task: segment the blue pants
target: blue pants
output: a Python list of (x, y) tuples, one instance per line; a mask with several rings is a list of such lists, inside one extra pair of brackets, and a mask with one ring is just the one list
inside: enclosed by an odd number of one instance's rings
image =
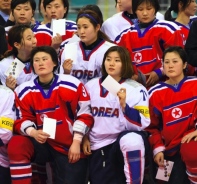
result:
[(0, 184), (11, 184), (11, 181), (10, 170), (11, 169), (7, 168), (0, 166)]
[(47, 162), (51, 162), (52, 172), (53, 172), (55, 184), (81, 184), (85, 184), (86, 180), (87, 174), (88, 161), (87, 158), (83, 158), (78, 161), (75, 163), (69, 163), (68, 160), (68, 156), (61, 153), (60, 153), (52, 148), (48, 143), (43, 144), (39, 144), (37, 141), (33, 140), (34, 147), (35, 151), (35, 155), (34, 162), (37, 163), (43, 163), (43, 161)]
[[(126, 131), (121, 133), (115, 142), (111, 144), (96, 150), (94, 150), (89, 158), (89, 170), (90, 180), (91, 184), (125, 184), (126, 180), (124, 170), (124, 161), (123, 154), (120, 148), (120, 139), (128, 133), (130, 133), (133, 131)], [(142, 138), (144, 142), (145, 151), (146, 149), (147, 151), (149, 147), (148, 143), (147, 138), (144, 132), (135, 132), (133, 133), (139, 134)]]

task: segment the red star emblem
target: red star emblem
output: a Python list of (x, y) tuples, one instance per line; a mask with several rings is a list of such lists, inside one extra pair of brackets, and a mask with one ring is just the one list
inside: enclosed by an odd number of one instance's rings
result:
[(175, 111), (173, 112), (175, 116), (176, 118), (176, 116), (180, 116), (180, 110), (175, 109)]

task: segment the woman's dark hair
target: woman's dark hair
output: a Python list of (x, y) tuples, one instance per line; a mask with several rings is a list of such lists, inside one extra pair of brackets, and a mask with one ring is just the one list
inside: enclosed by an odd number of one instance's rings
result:
[(81, 8), (83, 9), (80, 9), (84, 11), (87, 10), (91, 10), (95, 12), (96, 14), (97, 12), (97, 14), (100, 18), (100, 22), (99, 23), (101, 27), (103, 23), (103, 15), (99, 7), (100, 6), (98, 6), (94, 4), (89, 4), (91, 5), (87, 5)]
[(58, 57), (56, 52), (54, 48), (49, 46), (42, 46), (38, 47), (36, 47), (31, 51), (30, 60), (31, 69), (32, 67), (34, 74), (35, 72), (33, 65), (33, 59), (36, 53), (37, 54), (39, 52), (43, 52), (49, 54), (51, 57), (54, 64), (56, 64), (56, 65), (53, 70), (53, 72), (57, 70), (59, 62), (58, 61)]
[(152, 5), (153, 6), (155, 10), (155, 14), (159, 11), (160, 7), (158, 0), (132, 0), (132, 10), (134, 15), (136, 16), (136, 13), (135, 13), (137, 10), (139, 5), (143, 4), (141, 3), (146, 3)]
[(38, 10), (40, 15), (43, 16), (41, 12), (40, 6), (42, 2), (42, 0), (39, 0), (38, 5)]
[(173, 11), (178, 14), (179, 10), (179, 3), (182, 3), (182, 7), (181, 9), (182, 11), (186, 9), (186, 8), (191, 2), (191, 0), (171, 0), (171, 4), (170, 6), (165, 13), (164, 18), (165, 16), (165, 20), (172, 21), (173, 19), (172, 14), (171, 16), (171, 11)]
[(121, 76), (119, 77), (126, 79), (131, 78), (133, 76), (134, 72), (132, 65), (132, 63), (129, 52), (126, 48), (118, 46), (113, 46), (111, 47), (106, 51), (104, 55), (101, 70), (102, 68), (102, 74), (105, 78), (108, 74), (106, 71), (105, 66), (105, 61), (108, 55), (112, 52), (118, 52), (120, 59), (122, 63), (122, 69)]
[(14, 45), (15, 42), (20, 43), (22, 43), (23, 39), (23, 32), (24, 34), (25, 30), (30, 29), (32, 28), (28, 25), (24, 25), (26, 24), (22, 25), (14, 25), (8, 32), (8, 43), (12, 48), (12, 50), (9, 50), (5, 52), (4, 56), (5, 57), (3, 58), (8, 57), (12, 55), (16, 56), (18, 54), (18, 50), (17, 49)]
[[(99, 23), (100, 26), (101, 22), (101, 17), (99, 17), (99, 15), (95, 12), (91, 10), (85, 10), (81, 9), (78, 14), (77, 16), (76, 23), (79, 21), (77, 20), (83, 17), (87, 18), (94, 27), (95, 29)], [(111, 42), (108, 36), (100, 30), (98, 32), (98, 37), (110, 42)]]
[[(187, 61), (187, 57), (188, 59), (186, 51), (181, 47), (177, 46), (170, 46), (172, 47), (168, 47), (163, 53), (163, 58), (162, 56), (163, 63), (165, 58), (165, 57), (167, 53), (173, 53), (171, 52), (176, 53), (180, 56), (180, 57), (183, 62), (184, 65)], [(184, 75), (187, 75), (188, 69), (188, 67), (187, 67), (184, 69), (183, 70)]]
[[(64, 17), (61, 18), (66, 18), (68, 14), (69, 10), (69, 4), (68, 0), (62, 0), (62, 2), (64, 6), (64, 8), (67, 8), (67, 10), (65, 14), (64, 13)], [(44, 8), (46, 11), (46, 6), (50, 3), (56, 0), (44, 0), (43, 3)]]
[(20, 4), (24, 4), (29, 2), (32, 9), (33, 11), (33, 15), (36, 9), (36, 4), (35, 0), (12, 0), (11, 3), (11, 7), (12, 13), (16, 7), (17, 6)]
[(166, 49), (165, 50), (163, 53), (163, 58), (162, 56), (163, 63), (165, 58), (165, 57), (167, 53), (172, 53), (173, 52), (178, 54), (183, 62), (183, 64), (187, 62), (187, 54), (185, 50), (181, 47), (177, 46), (171, 46)]

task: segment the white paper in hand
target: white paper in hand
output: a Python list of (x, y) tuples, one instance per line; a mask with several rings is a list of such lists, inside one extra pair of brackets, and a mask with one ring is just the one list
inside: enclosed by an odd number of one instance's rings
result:
[(102, 86), (115, 96), (117, 96), (118, 91), (123, 87), (114, 79), (109, 75), (108, 75), (105, 80), (101, 83)]
[(56, 121), (57, 123), (56, 119), (48, 118), (44, 117), (43, 128), (43, 132), (47, 133), (51, 136), (48, 138), (55, 139), (56, 127)]
[(63, 58), (66, 60), (67, 59), (71, 59), (73, 61), (72, 64), (76, 64), (77, 56), (77, 47), (76, 43), (71, 43), (73, 44), (66, 44), (64, 48), (64, 54)]
[(55, 20), (57, 19), (52, 19), (51, 26), (51, 28), (53, 32), (53, 36), (56, 36), (57, 33), (61, 35), (65, 35), (66, 33), (65, 29), (66, 23), (65, 19), (61, 19)]
[(23, 70), (25, 66), (25, 64), (21, 62), (21, 61), (16, 58), (15, 58), (13, 62), (11, 64), (8, 69), (5, 73), (6, 76), (9, 76), (10, 75), (16, 79), (17, 79), (17, 78), (19, 75)]
[(174, 162), (170, 161), (168, 161), (164, 160), (164, 167), (159, 167), (157, 172), (156, 179), (162, 180), (164, 181), (168, 181), (170, 177), (170, 173), (171, 174)]

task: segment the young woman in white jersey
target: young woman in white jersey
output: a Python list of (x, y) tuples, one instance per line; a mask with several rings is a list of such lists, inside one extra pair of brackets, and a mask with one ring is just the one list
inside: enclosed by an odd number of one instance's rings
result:
[[(148, 105), (148, 95), (145, 87), (133, 80), (131, 78), (133, 74), (129, 53), (124, 47), (114, 46), (107, 50), (104, 56), (102, 66), (102, 77), (93, 79), (87, 83), (85, 86), (90, 96), (92, 112), (94, 119), (94, 124), (89, 132), (89, 136), (84, 139), (83, 149), (85, 154), (90, 156), (90, 165), (89, 169), (90, 177), (90, 182), (93, 184), (106, 184), (111, 183), (115, 184), (126, 183), (135, 183), (142, 184), (144, 173), (144, 162), (146, 142), (146, 134), (142, 131), (150, 124)], [(105, 79), (109, 75), (115, 80), (122, 86), (116, 97), (100, 85)]]
[[(3, 85), (5, 85), (14, 90), (16, 86), (26, 81), (28, 81), (35, 77), (35, 76), (30, 66), (30, 54), (33, 48), (37, 47), (36, 46), (37, 41), (31, 29), (28, 25), (15, 25), (9, 30), (8, 35), (8, 42), (12, 49), (11, 51), (7, 51), (4, 56), (4, 59), (0, 61), (0, 79)], [(12, 64), (16, 64), (16, 62), (14, 62), (15, 57), (16, 58), (25, 65), (23, 70), (16, 79), (11, 75), (15, 72), (14, 71), (8, 76), (5, 74), (6, 72)]]
[(1, 184), (11, 184), (10, 165), (10, 164), (7, 153), (7, 145), (12, 136), (13, 132), (13, 127), (14, 121), (16, 118), (14, 105), (14, 101), (15, 97), (13, 91), (6, 87), (2, 85), (0, 85), (0, 99), (1, 103), (0, 108), (0, 144), (1, 142), (0, 150), (0, 180)]
[[(60, 73), (70, 74), (81, 80), (84, 84), (91, 79), (96, 77), (101, 76), (101, 68), (103, 56), (107, 49), (115, 44), (110, 43), (108, 38), (101, 30), (100, 32), (101, 18), (95, 11), (89, 10), (81, 10), (78, 14), (76, 24), (77, 22), (77, 33), (80, 39), (80, 41), (65, 45), (64, 50), (61, 56), (61, 60)], [(71, 49), (75, 58), (69, 58)]]

